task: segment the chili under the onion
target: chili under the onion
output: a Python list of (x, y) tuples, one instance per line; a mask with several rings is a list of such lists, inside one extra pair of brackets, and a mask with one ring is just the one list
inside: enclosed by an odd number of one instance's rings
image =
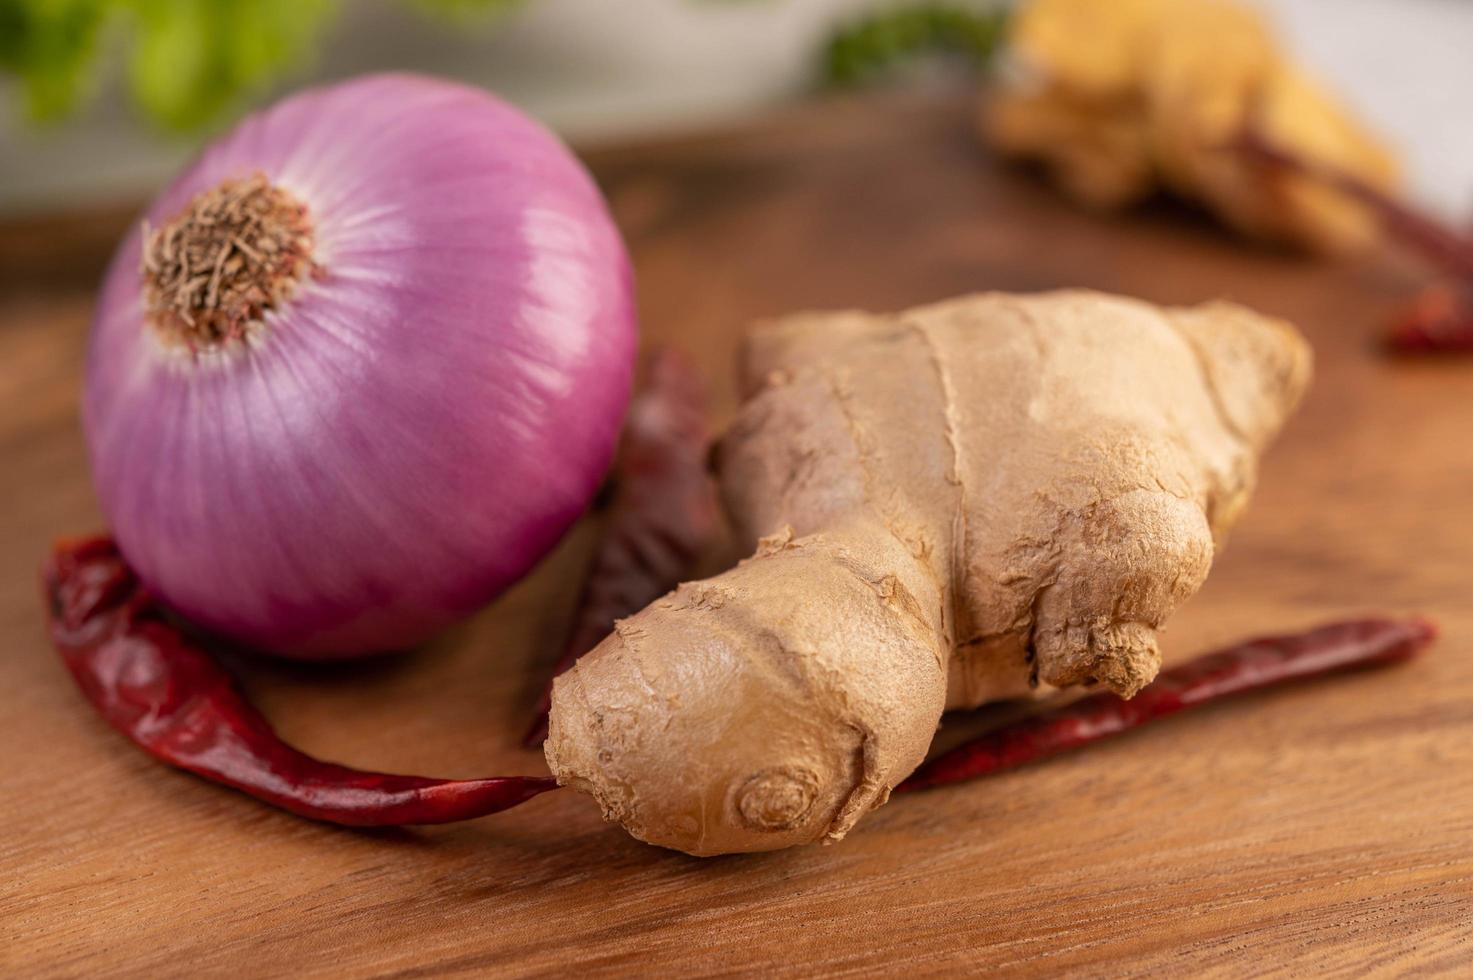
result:
[(106, 721), (156, 758), (304, 817), (355, 827), (455, 822), (507, 809), (558, 785), (552, 777), (501, 777), (465, 780), (436, 779), (363, 771), (319, 760), (286, 745), (213, 657), (172, 622), (168, 614), (142, 587), (110, 538), (100, 536), (59, 543), (44, 570), (52, 639), (82, 692)]

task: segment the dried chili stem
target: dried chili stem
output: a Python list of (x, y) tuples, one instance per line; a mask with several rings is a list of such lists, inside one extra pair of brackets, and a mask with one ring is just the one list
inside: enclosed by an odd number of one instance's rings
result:
[(1436, 626), (1424, 619), (1393, 620), (1369, 619), (1329, 624), (1300, 634), (1261, 638), (1214, 652), (1165, 671), (1130, 701), (1108, 693), (1095, 695), (1000, 728), (927, 761), (896, 789), (903, 792), (969, 780), (1026, 764), (1113, 736), (1197, 705), (1299, 679), (1353, 667), (1402, 661), (1416, 655), (1436, 637)]
[(509, 808), (558, 785), (552, 777), (503, 777), (451, 780), (368, 772), (318, 760), (284, 743), (211, 656), (171, 622), (165, 610), (146, 593), (110, 538), (101, 536), (59, 543), (43, 571), (52, 638), (80, 689), (103, 718), (142, 749), (166, 763), (246, 793), (262, 801), (306, 818), (357, 827), (444, 823), (474, 818)]
[[(551, 676), (555, 678), (611, 633), (616, 620), (635, 613), (674, 588), (690, 572), (718, 526), (718, 510), (706, 463), (708, 444), (706, 395), (698, 373), (683, 355), (671, 348), (652, 351), (646, 362), (646, 383), (631, 405), (614, 472), (614, 495), (604, 532), (587, 570), (571, 630)], [(523, 743), (528, 747), (539, 746), (546, 737), (552, 689), (550, 680)]]

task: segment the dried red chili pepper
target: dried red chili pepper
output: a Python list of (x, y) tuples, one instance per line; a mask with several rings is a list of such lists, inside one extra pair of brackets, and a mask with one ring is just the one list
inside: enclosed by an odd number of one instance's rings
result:
[[(706, 463), (709, 444), (705, 391), (698, 372), (681, 353), (669, 348), (653, 351), (646, 360), (646, 383), (632, 402), (614, 469), (614, 494), (604, 532), (590, 563), (577, 605), (573, 626), (552, 674), (555, 678), (612, 632), (616, 620), (637, 612), (671, 590), (689, 574), (719, 523), (718, 509)], [(551, 692), (550, 681), (523, 742), (528, 747), (539, 746), (546, 736)]]
[(1401, 661), (1418, 653), (1436, 637), (1436, 626), (1425, 619), (1394, 620), (1372, 619), (1330, 624), (1299, 634), (1257, 639), (1205, 655), (1165, 671), (1130, 701), (1109, 693), (1094, 695), (995, 730), (926, 762), (897, 788), (901, 793), (988, 775), (1098, 741), (1202, 703), (1288, 681), (1352, 667)]
[(1473, 239), (1348, 172), (1306, 159), (1268, 139), (1261, 131), (1249, 126), (1241, 132), (1233, 144), (1236, 149), (1261, 165), (1291, 171), (1332, 188), (1364, 205), (1374, 212), (1392, 237), (1402, 242), (1453, 277), (1473, 282)]
[(1391, 237), (1422, 256), (1461, 287), (1434, 286), (1424, 290), (1407, 309), (1395, 317), (1385, 339), (1388, 349), (1402, 354), (1473, 352), (1473, 238), (1350, 174), (1305, 159), (1268, 140), (1262, 133), (1250, 127), (1242, 132), (1234, 144), (1237, 150), (1263, 166), (1295, 172), (1340, 191), (1371, 209)]
[(505, 810), (558, 785), (552, 777), (504, 777), (450, 780), (369, 772), (320, 761), (285, 744), (210, 655), (171, 622), (165, 610), (146, 593), (110, 538), (102, 536), (59, 543), (43, 571), (52, 638), (83, 694), (112, 726), (158, 759), (304, 817), (355, 827), (454, 822)]
[(1407, 354), (1441, 352), (1452, 353), (1473, 353), (1473, 283), (1461, 291), (1445, 285), (1429, 286), (1394, 320), (1387, 336), (1387, 345), (1393, 351)]

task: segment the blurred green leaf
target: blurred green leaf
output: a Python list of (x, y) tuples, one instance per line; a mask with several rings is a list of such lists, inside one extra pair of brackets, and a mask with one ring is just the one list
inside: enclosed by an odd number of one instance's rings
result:
[(282, 70), (301, 59), (336, 8), (335, 0), (127, 0), (134, 13), (134, 43), (129, 61), (129, 77), (134, 98), (153, 118), (169, 127), (182, 130), (196, 129), (222, 113), (248, 92), (265, 84)]
[[(17, 76), (29, 114), (36, 119), (54, 119), (74, 110), (91, 85), (100, 49), (116, 28), (125, 32), (131, 46), (127, 56), (127, 75), (132, 98), (151, 119), (170, 129), (193, 130), (221, 117), (245, 98), (308, 57), (317, 39), (339, 8), (338, 0), (0, 0), (0, 70)], [(467, 19), (510, 9), (525, 0), (404, 0), (434, 16)]]
[(89, 71), (104, 19), (110, 12), (106, 0), (0, 0), (0, 67), (17, 75), (20, 79), (27, 112), (35, 119), (55, 119), (71, 110), (92, 80)]
[(434, 14), (456, 17), (478, 16), (490, 13), (499, 13), (522, 4), (525, 0), (412, 0), (414, 5)]
[(830, 85), (847, 86), (868, 83), (894, 73), (899, 68), (930, 56), (947, 55), (979, 68), (988, 66), (999, 44), (1007, 17), (1007, 9), (994, 4), (987, 6), (940, 2), (923, 2), (899, 6), (891, 4), (842, 27), (832, 35), (823, 53), (824, 78)]

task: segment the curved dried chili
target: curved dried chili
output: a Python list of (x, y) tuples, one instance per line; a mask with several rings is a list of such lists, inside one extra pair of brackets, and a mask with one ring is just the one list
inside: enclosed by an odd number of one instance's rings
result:
[(363, 771), (319, 760), (285, 744), (214, 659), (172, 622), (163, 608), (144, 590), (110, 538), (100, 536), (58, 543), (43, 572), (52, 638), (83, 694), (112, 726), (161, 761), (231, 787), (299, 816), (357, 827), (454, 822), (501, 811), (558, 786), (552, 777), (503, 777), (451, 780)]
[(1129, 701), (1110, 693), (1097, 694), (997, 729), (926, 762), (896, 789), (901, 792), (943, 785), (988, 775), (1104, 739), (1202, 703), (1310, 676), (1361, 666), (1390, 663), (1414, 657), (1436, 637), (1436, 626), (1425, 619), (1367, 619), (1330, 624), (1298, 634), (1261, 638), (1228, 647), (1163, 671), (1155, 680)]

